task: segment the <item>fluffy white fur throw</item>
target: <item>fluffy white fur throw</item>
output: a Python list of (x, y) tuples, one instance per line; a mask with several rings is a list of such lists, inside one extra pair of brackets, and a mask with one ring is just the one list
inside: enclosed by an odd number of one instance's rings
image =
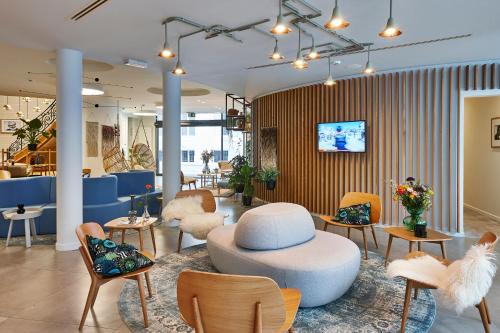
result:
[(169, 221), (173, 219), (177, 219), (181, 220), (186, 216), (190, 214), (200, 214), (204, 213), (202, 206), (202, 196), (189, 196), (172, 200), (165, 206), (162, 212), (162, 220)]
[(440, 293), (455, 310), (460, 313), (466, 308), (478, 304), (487, 293), (491, 286), (496, 269), (494, 262), (494, 256), (487, 245), (475, 245), (470, 248), (463, 259), (454, 262), (447, 267), (434, 258), (428, 255), (408, 260), (395, 260), (388, 266), (387, 271), (388, 275), (392, 277), (400, 276), (428, 284), (436, 287)]
[(224, 220), (224, 216), (222, 214), (214, 213), (204, 213), (202, 214), (191, 214), (186, 216), (181, 220), (180, 225), (181, 230), (185, 232), (190, 233), (193, 237), (197, 239), (206, 240), (209, 232), (213, 229), (219, 226), (223, 225)]

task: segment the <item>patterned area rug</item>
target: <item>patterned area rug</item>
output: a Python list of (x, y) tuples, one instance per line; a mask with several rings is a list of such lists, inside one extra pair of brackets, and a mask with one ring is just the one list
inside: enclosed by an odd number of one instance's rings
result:
[[(32, 246), (37, 245), (55, 245), (56, 241), (56, 235), (48, 234), (50, 235), (39, 235), (36, 237), (36, 241), (33, 237), (31, 242)], [(11, 238), (9, 242), (9, 247), (14, 246), (25, 246), (25, 239), (24, 234), (23, 236), (19, 236), (11, 237)], [(0, 241), (0, 247), (5, 247), (6, 242), (6, 238), (1, 238)]]
[[(369, 252), (369, 260), (362, 260), (359, 275), (353, 285), (343, 297), (331, 303), (321, 307), (300, 309), (293, 326), (297, 332), (332, 333), (361, 332), (366, 333), (399, 332), (404, 298), (405, 286), (403, 279), (393, 280), (386, 276), (382, 257), (377, 254)], [(152, 271), (152, 279), (154, 294), (152, 299), (148, 299), (149, 329), (144, 328), (136, 281), (127, 281), (121, 293), (119, 301), (119, 310), (122, 318), (132, 332), (195, 332), (179, 318), (176, 297), (176, 282), (178, 273), (187, 268), (202, 271), (216, 271), (211, 263), (205, 243), (182, 251), (180, 254), (174, 253), (158, 259), (156, 264)], [(436, 314), (436, 304), (430, 290), (420, 290), (418, 300), (412, 300), (406, 332), (421, 333), (427, 332), (433, 324)]]

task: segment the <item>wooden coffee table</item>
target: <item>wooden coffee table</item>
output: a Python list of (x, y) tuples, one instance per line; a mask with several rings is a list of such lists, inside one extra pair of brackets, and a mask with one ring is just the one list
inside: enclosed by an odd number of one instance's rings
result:
[(157, 218), (151, 217), (147, 220), (145, 220), (141, 217), (137, 217), (137, 223), (133, 224), (128, 224), (128, 217), (120, 217), (113, 220), (106, 223), (107, 224), (103, 225), (109, 229), (109, 239), (112, 239), (114, 231), (121, 231), (121, 242), (124, 243), (125, 239), (125, 232), (128, 230), (134, 230), (138, 231), (139, 235), (139, 240), (140, 244), (139, 246), (139, 250), (143, 251), (144, 247), (143, 230), (149, 228), (151, 235), (154, 252), (154, 255), (156, 255), (156, 247), (154, 229), (154, 224), (157, 220)]
[(388, 244), (385, 259), (385, 264), (387, 267), (387, 262), (389, 257), (393, 238), (399, 238), (405, 240), (409, 242), (409, 252), (412, 252), (413, 248), (413, 243), (417, 243), (418, 249), (420, 251), (424, 242), (431, 243), (436, 243), (440, 244), (441, 249), (443, 258), (446, 259), (446, 255), (445, 242), (453, 238), (445, 234), (428, 228), (427, 231), (427, 237), (423, 238), (415, 237), (414, 232), (406, 229), (406, 227), (388, 227), (383, 229), (389, 236)]

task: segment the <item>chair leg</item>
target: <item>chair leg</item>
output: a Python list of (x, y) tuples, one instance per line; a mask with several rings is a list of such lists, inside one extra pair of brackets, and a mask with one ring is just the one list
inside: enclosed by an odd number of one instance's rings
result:
[(351, 230), (352, 229), (348, 227), (347, 230), (348, 231), (347, 234), (347, 238), (350, 239)]
[(374, 226), (372, 224), (371, 228), (372, 234), (376, 248), (378, 249), (378, 244), (375, 232)]
[(365, 256), (365, 260), (368, 260), (368, 248), (366, 236), (365, 229), (364, 227), (362, 228), (361, 229), (363, 236), (364, 246)]
[(483, 297), (482, 301), (484, 306), (488, 321), (488, 324), (491, 324), (491, 319), (489, 311), (487, 304), (486, 299)]
[(138, 286), (141, 303), (144, 321), (144, 325), (146, 329), (149, 326), (147, 310), (147, 305), (145, 299), (144, 290), (142, 281), (142, 277), (139, 275), (137, 275), (136, 278)]
[(326, 222), (325, 221), (323, 231), (327, 231), (328, 223)]
[(411, 294), (412, 284), (411, 280), (407, 280), (406, 290), (405, 295), (404, 305), (402, 317), (401, 328), (400, 332), (403, 333), (405, 332), (405, 328), (411, 301)]
[(490, 333), (489, 325), (488, 321), (488, 317), (483, 301), (482, 301), (476, 306), (478, 309), (480, 314), (484, 329), (485, 333)]
[(97, 283), (93, 280), (92, 280), (90, 288), (88, 294), (86, 302), (82, 316), (79, 327), (79, 331), (80, 330), (82, 329), (84, 324), (89, 310), (94, 297), (95, 292), (97, 287)]
[(98, 294), (100, 286), (98, 284), (95, 289), (94, 295), (92, 300), (91, 307), (92, 308), (93, 308)]
[(183, 232), (181, 229), (179, 232), (178, 245), (177, 249), (177, 253), (180, 253), (181, 245), (183, 236)]
[(152, 287), (151, 285), (149, 272), (145, 272), (144, 274), (145, 274), (146, 283), (150, 299), (152, 296)]

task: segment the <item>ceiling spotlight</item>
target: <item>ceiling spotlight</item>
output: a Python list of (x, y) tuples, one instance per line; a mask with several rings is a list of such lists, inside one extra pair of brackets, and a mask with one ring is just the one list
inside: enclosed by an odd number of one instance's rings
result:
[(379, 33), (379, 36), (385, 38), (389, 38), (396, 37), (402, 34), (402, 32), (396, 25), (392, 16), (392, 0), (390, 0), (390, 14), (384, 29)]
[(284, 59), (284, 56), (279, 52), (278, 45), (278, 41), (276, 38), (275, 42), (275, 46), (273, 52), (269, 57), (270, 59), (275, 60), (280, 60)]
[(310, 50), (308, 54), (307, 53), (307, 58), (312, 60), (320, 58), (320, 55), (317, 50), (315, 46), (315, 43), (314, 38), (311, 34), (312, 40), (312, 45)]
[(331, 17), (328, 22), (327, 21), (324, 25), (325, 28), (335, 30), (340, 30), (345, 28), (349, 26), (350, 24), (349, 22), (344, 19), (343, 18), (340, 12), (338, 5), (338, 0), (335, 1), (335, 6), (333, 9)]
[(179, 76), (184, 75), (187, 73), (185, 69), (182, 67), (181, 60), (181, 51), (180, 42), (180, 38), (178, 38), (178, 57), (177, 62), (173, 70), (172, 69), (172, 73)]
[(162, 49), (159, 54), (160, 57), (167, 59), (171, 59), (175, 57), (176, 55), (173, 51), (169, 45), (168, 40), (167, 25), (166, 21), (164, 24), (165, 28), (164, 37), (164, 44)]
[(85, 96), (97, 96), (102, 95), (104, 94), (104, 90), (102, 89), (100, 85), (91, 83), (89, 84), (83, 84), (82, 89), (82, 95)]
[(333, 78), (331, 72), (331, 66), (330, 55), (328, 58), (328, 72), (329, 74), (325, 82), (324, 81), (324, 85), (328, 86), (332, 86), (336, 84), (336, 82)]
[(3, 105), (3, 109), (7, 111), (8, 111), (12, 109), (12, 107), (9, 103), (8, 96), (6, 96), (6, 104)]
[(370, 62), (370, 50), (371, 44), (369, 44), (368, 47), (368, 58), (363, 72), (368, 75), (373, 74), (375, 73), (375, 69), (372, 66)]
[(282, 15), (282, 0), (279, 0), (279, 13), (277, 17), (275, 25), (271, 28), (271, 33), (275, 35), (282, 35), (287, 34), (292, 31), (291, 30), (284, 19)]
[(298, 36), (299, 36), (298, 41), (298, 48), (296, 58), (292, 64), (295, 69), (300, 69), (298, 70), (306, 69), (308, 68), (308, 64), (303, 57), (301, 53), (301, 30), (299, 27)]

